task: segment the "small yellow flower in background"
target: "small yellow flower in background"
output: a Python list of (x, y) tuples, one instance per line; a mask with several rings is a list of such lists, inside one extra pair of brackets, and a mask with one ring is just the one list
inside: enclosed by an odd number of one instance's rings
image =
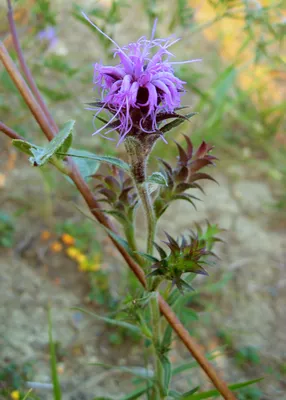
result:
[(51, 237), (51, 233), (49, 231), (45, 230), (41, 233), (41, 239), (43, 240), (47, 240)]
[(61, 238), (63, 242), (67, 245), (72, 245), (76, 242), (75, 241), (74, 237), (66, 233), (62, 234)]
[(80, 252), (77, 248), (73, 247), (69, 247), (66, 251), (67, 255), (72, 259), (76, 259), (76, 258)]
[(52, 252), (53, 252), (57, 253), (62, 251), (63, 247), (61, 243), (57, 241), (56, 241), (52, 243), (50, 247)]
[(95, 272), (100, 270), (101, 268), (100, 264), (97, 264), (96, 263), (89, 265), (89, 266), (88, 270), (92, 272)]
[(80, 263), (79, 262), (78, 269), (79, 271), (84, 272), (88, 271), (89, 267), (88, 261), (86, 260), (84, 261)]
[(20, 395), (19, 391), (15, 390), (13, 391), (12, 391), (10, 395), (12, 400), (18, 400), (20, 399)]
[(100, 256), (101, 255), (97, 254), (95, 255), (93, 260), (94, 260), (89, 266), (89, 271), (94, 272), (99, 271), (101, 269), (100, 260)]
[(80, 252), (74, 257), (76, 261), (80, 264), (87, 262), (87, 258), (85, 254), (84, 256), (84, 254)]

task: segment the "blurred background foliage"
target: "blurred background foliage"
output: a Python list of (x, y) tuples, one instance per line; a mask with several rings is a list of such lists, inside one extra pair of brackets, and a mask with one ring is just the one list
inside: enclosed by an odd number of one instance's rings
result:
[[(113, 0), (65, 2), (44, 0), (18, 0), (15, 4), (15, 18), (20, 39), (29, 66), (45, 99), (60, 126), (69, 118), (77, 119), (77, 142), (80, 147), (93, 151), (113, 154), (122, 152), (121, 147), (116, 148), (113, 143), (98, 137), (91, 137), (94, 130), (91, 112), (84, 110), (84, 103), (97, 96), (92, 87), (92, 64), (99, 61), (113, 63), (112, 43), (94, 29), (81, 15), (82, 8), (100, 28), (121, 45), (137, 39), (143, 34), (150, 35), (154, 20), (158, 18), (157, 37), (174, 34), (183, 40), (172, 49), (178, 60), (202, 58), (201, 64), (182, 65), (176, 69), (179, 77), (187, 82), (187, 91), (182, 103), (191, 106), (191, 110), (200, 114), (191, 121), (192, 139), (196, 145), (203, 139), (215, 145), (219, 156), (224, 159), (235, 159), (246, 165), (249, 170), (256, 169), (266, 179), (279, 185), (275, 208), (286, 215), (286, 146), (285, 125), (286, 103), (285, 93), (286, 69), (285, 43), (286, 13), (283, 9), (283, 1), (275, 0), (167, 0), (139, 0), (135, 2), (128, 0)], [(126, 299), (119, 298), (110, 278), (110, 270), (101, 259), (101, 252), (113, 254), (111, 249), (103, 246), (91, 220), (79, 224), (79, 219), (73, 215), (62, 213), (54, 224), (52, 200), (58, 183), (54, 174), (44, 173), (45, 180), (42, 188), (46, 194), (43, 213), (51, 223), (42, 233), (40, 240), (48, 255), (63, 253), (76, 264), (79, 271), (87, 275), (89, 280), (88, 301), (98, 306), (103, 306), (112, 314)], [(0, 119), (28, 139), (43, 141), (36, 125), (5, 70), (0, 67)], [(206, 284), (200, 289), (207, 297), (200, 302), (196, 302), (201, 293), (186, 295), (182, 301), (181, 317), (187, 324), (197, 319), (196, 312), (190, 310), (189, 305), (194, 308), (208, 305), (209, 295), (213, 296), (232, 278), (227, 272), (218, 284)], [(17, 218), (31, 209), (31, 204), (22, 206), (17, 211), (0, 213), (0, 247), (14, 247), (15, 226)], [(260, 363), (255, 347), (245, 347), (235, 351), (231, 339), (222, 330), (217, 336), (232, 351), (237, 365), (243, 368), (246, 363), (255, 365)], [(0, 36), (13, 58), (16, 58), (8, 28), (5, 1), (0, 3)], [(1, 159), (0, 190), (5, 188), (6, 178), (15, 167), (15, 153), (10, 147), (5, 147), (8, 157), (4, 164)], [(121, 344), (126, 337), (130, 340), (130, 333), (123, 329), (119, 331), (109, 330), (108, 339), (112, 344)], [(124, 272), (120, 284), (122, 294), (127, 286), (135, 293), (136, 285), (132, 276)], [(162, 141), (155, 149), (156, 156), (163, 153), (167, 158), (175, 155), (175, 146), (166, 146)], [(240, 399), (261, 399), (261, 393), (257, 388), (240, 393)], [(13, 364), (0, 371), (0, 375), (11, 374), (18, 377), (18, 367)], [(178, 142), (183, 141), (180, 127), (173, 136)], [(15, 390), (19, 388), (18, 383), (10, 387)], [(73, 26), (76, 33), (80, 32), (79, 38), (74, 35)], [(135, 334), (132, 339), (136, 344), (138, 340)]]

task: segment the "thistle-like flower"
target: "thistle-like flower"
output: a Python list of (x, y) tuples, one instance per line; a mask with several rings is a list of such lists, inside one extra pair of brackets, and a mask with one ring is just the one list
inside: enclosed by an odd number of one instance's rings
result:
[[(181, 117), (175, 112), (180, 106), (185, 82), (175, 76), (173, 65), (180, 62), (171, 62), (170, 58), (174, 56), (168, 49), (180, 39), (154, 39), (156, 23), (155, 22), (151, 38), (142, 37), (136, 42), (121, 48), (110, 37), (115, 47), (114, 56), (119, 58), (119, 63), (115, 66), (105, 66), (96, 62), (94, 66), (94, 86), (100, 90), (101, 101), (88, 104), (92, 106), (91, 110), (97, 110), (95, 117), (103, 110), (107, 110), (114, 116), (94, 134), (99, 133), (108, 127), (106, 134), (117, 129), (120, 135), (119, 145), (128, 134), (133, 136), (144, 133), (157, 133), (161, 135), (158, 122), (170, 118)], [(106, 35), (85, 16), (93, 26), (105, 36)], [(188, 60), (180, 63), (194, 62), (199, 60)]]

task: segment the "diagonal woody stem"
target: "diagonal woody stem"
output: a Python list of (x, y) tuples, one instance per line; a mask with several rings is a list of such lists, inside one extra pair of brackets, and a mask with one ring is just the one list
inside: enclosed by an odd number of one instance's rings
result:
[(19, 61), (21, 67), (25, 77), (39, 105), (43, 111), (47, 119), (53, 130), (53, 133), (56, 134), (58, 130), (57, 126), (44, 101), (38, 89), (31, 72), (26, 62), (22, 52), (13, 15), (13, 10), (11, 0), (7, 0), (8, 11), (7, 15), (8, 19), (14, 47), (18, 57)]
[[(227, 386), (223, 379), (219, 376), (214, 368), (207, 360), (197, 344), (192, 338), (189, 333), (184, 327), (171, 308), (159, 294), (159, 304), (160, 310), (186, 347), (210, 379), (217, 389), (226, 400), (235, 400), (236, 398)], [(53, 138), (53, 129), (50, 125), (42, 109), (37, 102), (26, 83), (21, 76), (3, 44), (0, 42), (0, 58), (10, 76), (14, 82), (39, 125), (49, 140)], [(70, 167), (70, 176), (73, 181), (86, 202), (91, 212), (100, 224), (114, 232), (116, 232), (110, 220), (102, 212), (99, 204), (80, 174), (72, 159), (68, 158), (68, 162)], [(134, 273), (144, 288), (146, 288), (146, 282), (145, 275), (141, 268), (130, 256), (124, 248), (109, 235), (110, 238), (115, 246), (119, 251), (130, 268)], [(10, 137), (12, 136), (7, 133), (10, 128), (1, 123), (0, 129)]]

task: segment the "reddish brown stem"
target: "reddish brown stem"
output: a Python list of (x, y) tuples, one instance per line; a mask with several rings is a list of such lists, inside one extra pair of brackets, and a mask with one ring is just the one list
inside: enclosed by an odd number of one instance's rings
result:
[(54, 136), (58, 132), (58, 128), (43, 99), (38, 89), (31, 72), (26, 62), (22, 52), (13, 15), (13, 10), (11, 0), (7, 0), (8, 10), (8, 15), (7, 13), (10, 29), (12, 36), (14, 47), (18, 57), (20, 65), (30, 88), (36, 99), (39, 105), (42, 109), (45, 115), (45, 116), (52, 128)]
[[(160, 295), (159, 298), (160, 310), (179, 337), (221, 394), (227, 400), (234, 400), (236, 399), (225, 383), (205, 357), (198, 345), (192, 338), (187, 330), (183, 326), (170, 307)], [(41, 128), (50, 141), (53, 136), (53, 132), (41, 108), (30, 91), (10, 57), (5, 47), (1, 43), (0, 50), (0, 57), (9, 74), (35, 117)], [(116, 232), (111, 222), (101, 211), (99, 204), (80, 174), (73, 161), (69, 158), (70, 172), (70, 176), (85, 200), (90, 210), (97, 220), (105, 227), (114, 232)], [(140, 266), (133, 260), (124, 248), (111, 237), (110, 237), (114, 244), (121, 254), (128, 265), (134, 273), (142, 285), (146, 288), (146, 281), (144, 273)]]
[(0, 122), (0, 131), (1, 131), (6, 134), (6, 135), (12, 139), (18, 139), (25, 140), (13, 130), (7, 126), (1, 121)]

